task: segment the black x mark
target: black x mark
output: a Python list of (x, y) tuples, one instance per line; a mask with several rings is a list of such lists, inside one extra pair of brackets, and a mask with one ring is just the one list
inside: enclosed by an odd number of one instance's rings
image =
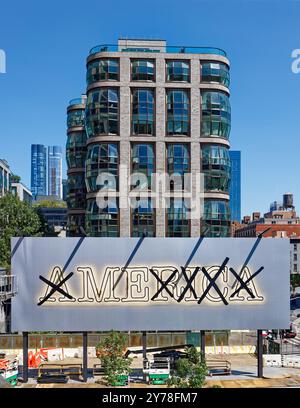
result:
[(156, 278), (158, 282), (160, 282), (162, 286), (160, 288), (153, 296), (151, 299), (152, 301), (155, 300), (162, 291), (164, 289), (166, 290), (169, 295), (173, 298), (174, 298), (174, 296), (167, 286), (168, 284), (178, 272), (178, 271), (176, 268), (170, 276), (165, 282), (161, 280), (157, 274), (156, 274), (152, 268), (150, 268), (150, 271), (155, 278)]
[(62, 294), (66, 297), (70, 299), (73, 299), (73, 297), (64, 291), (61, 287), (67, 280), (71, 278), (71, 277), (74, 273), (72, 272), (66, 276), (59, 284), (56, 284), (46, 279), (42, 276), (40, 274), (39, 278), (44, 282), (53, 288), (50, 291), (47, 296), (44, 297), (38, 304), (38, 306), (40, 306), (45, 302), (57, 291)]
[(229, 259), (230, 258), (226, 257), (219, 269), (217, 273), (215, 274), (213, 278), (208, 274), (207, 270), (203, 267), (202, 266), (202, 271), (203, 273), (210, 282), (206, 289), (198, 301), (198, 304), (200, 304), (206, 296), (209, 291), (213, 286), (215, 290), (216, 290), (224, 304), (228, 306), (228, 303), (220, 290), (216, 284), (216, 281), (220, 274), (221, 274)]
[[(252, 292), (247, 286), (248, 283), (264, 269), (264, 267), (262, 266), (251, 276), (244, 282), (235, 272), (234, 274), (241, 284), (241, 286), (230, 295), (230, 298), (234, 297), (241, 289), (245, 289), (249, 293), (252, 298), (256, 298), (255, 297)], [(233, 274), (233, 271), (231, 267), (230, 270)]]
[(194, 271), (189, 280), (186, 274), (186, 269), (185, 267), (181, 267), (182, 271), (182, 275), (185, 277), (187, 284), (177, 301), (178, 303), (181, 302), (185, 295), (189, 288), (193, 294), (193, 295), (196, 300), (198, 297), (192, 285), (192, 283), (194, 280), (199, 271), (200, 267), (198, 266), (197, 266)]

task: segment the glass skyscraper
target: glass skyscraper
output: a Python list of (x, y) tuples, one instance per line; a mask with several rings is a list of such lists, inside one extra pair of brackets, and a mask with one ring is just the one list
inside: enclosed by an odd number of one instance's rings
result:
[(62, 148), (59, 146), (48, 146), (48, 195), (57, 197), (62, 200)]
[(229, 152), (231, 164), (231, 173), (230, 194), (230, 198), (231, 220), (234, 221), (241, 221), (241, 151), (234, 151), (230, 150)]
[(31, 147), (31, 191), (34, 197), (40, 195), (47, 195), (46, 173), (47, 163), (46, 152), (46, 148), (44, 145), (36, 144), (32, 144)]

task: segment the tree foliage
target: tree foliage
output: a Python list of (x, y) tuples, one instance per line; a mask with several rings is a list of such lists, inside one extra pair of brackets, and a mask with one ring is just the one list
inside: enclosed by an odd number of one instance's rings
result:
[(130, 367), (132, 361), (133, 360), (124, 356), (127, 346), (127, 340), (124, 334), (112, 331), (106, 336), (102, 339), (96, 347), (96, 353), (99, 358), (101, 362), (101, 365), (104, 371), (105, 378), (108, 384), (112, 386), (118, 383), (119, 377), (121, 375), (127, 375), (131, 372)]
[(300, 275), (298, 274), (291, 274), (291, 278), (290, 279), (291, 285), (293, 288), (294, 289), (299, 286), (300, 286)]
[(187, 358), (181, 358), (177, 361), (174, 375), (169, 379), (168, 384), (169, 386), (177, 388), (202, 388), (205, 383), (205, 379), (208, 372), (207, 367), (205, 361), (201, 357), (201, 353), (197, 351), (196, 347), (191, 347), (187, 349)]
[(24, 236), (37, 236), (41, 235), (41, 226), (40, 219), (35, 210), (26, 202), (20, 201), (19, 198), (9, 193), (0, 199), (0, 265), (6, 268), (10, 268), (10, 256), (11, 246), (10, 241), (11, 237)]
[(34, 203), (34, 207), (37, 208), (41, 207), (54, 208), (66, 208), (67, 206), (67, 205), (65, 201), (58, 200), (54, 200), (48, 199), (50, 200), (44, 199), (46, 200), (41, 200)]

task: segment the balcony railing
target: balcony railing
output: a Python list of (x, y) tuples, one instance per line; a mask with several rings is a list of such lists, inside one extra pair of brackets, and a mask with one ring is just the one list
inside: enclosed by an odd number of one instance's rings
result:
[(81, 104), (85, 104), (86, 100), (86, 98), (82, 97), (80, 98), (75, 98), (69, 101), (69, 106)]
[(91, 55), (102, 52), (139, 52), (156, 53), (161, 52), (172, 53), (195, 54), (209, 54), (218, 55), (226, 57), (226, 52), (220, 48), (212, 47), (201, 47), (179, 46), (165, 46), (167, 47), (154, 46), (153, 48), (145, 47), (136, 47), (132, 46), (128, 47), (109, 44), (103, 44), (94, 47), (90, 50), (89, 55)]
[(16, 276), (14, 275), (0, 275), (0, 301), (4, 301), (9, 299), (16, 295), (17, 291), (17, 283)]

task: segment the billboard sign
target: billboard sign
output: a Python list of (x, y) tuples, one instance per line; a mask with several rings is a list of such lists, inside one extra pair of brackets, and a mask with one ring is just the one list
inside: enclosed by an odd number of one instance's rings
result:
[(240, 238), (13, 238), (12, 243), (12, 273), (17, 276), (18, 292), (12, 302), (12, 331), (55, 331), (163, 330), (261, 329), (265, 328), (282, 329), (289, 327), (289, 239)]

